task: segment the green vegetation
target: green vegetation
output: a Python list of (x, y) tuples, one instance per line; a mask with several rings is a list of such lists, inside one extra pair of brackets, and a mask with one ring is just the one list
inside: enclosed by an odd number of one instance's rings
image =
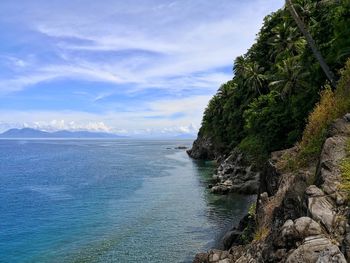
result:
[(284, 160), (280, 162), (281, 167), (291, 170), (305, 166), (309, 163), (317, 158), (321, 152), (322, 146), (325, 140), (327, 131), (332, 121), (343, 116), (346, 113), (350, 111), (350, 58), (344, 68), (340, 72), (341, 77), (336, 88), (333, 92), (330, 87), (328, 87), (321, 91), (320, 101), (316, 105), (313, 111), (309, 115), (307, 124), (303, 133), (302, 139), (298, 146), (298, 151), (296, 156), (284, 156)]
[[(246, 54), (235, 59), (233, 69), (235, 74), (234, 78), (221, 86), (206, 108), (199, 135), (211, 137), (219, 151), (224, 153), (238, 147), (254, 160), (263, 161), (272, 151), (290, 147), (302, 138), (300, 159), (307, 160), (318, 153), (324, 137), (324, 133), (330, 121), (344, 112), (350, 105), (346, 99), (339, 101), (348, 90), (350, 74), (350, 62), (345, 70), (336, 91), (328, 87), (327, 78), (304, 37), (288, 10), (284, 8), (266, 17), (262, 28), (255, 43)], [(337, 80), (341, 76), (340, 69), (344, 67), (346, 61), (350, 54), (350, 0), (329, 0), (325, 1), (303, 0), (293, 0), (294, 7), (314, 40), (316, 45)], [(317, 106), (309, 118), (307, 117), (317, 103)], [(304, 128), (308, 121), (308, 125), (303, 135)], [(331, 110), (335, 105), (337, 110)]]
[(241, 240), (243, 244), (247, 244), (251, 242), (254, 238), (254, 237), (256, 230), (256, 204), (255, 202), (249, 207), (248, 214), (248, 223), (244, 229), (243, 229), (241, 237)]

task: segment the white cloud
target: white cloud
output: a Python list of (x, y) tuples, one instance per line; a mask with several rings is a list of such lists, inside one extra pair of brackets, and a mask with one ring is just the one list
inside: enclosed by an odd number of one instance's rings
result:
[[(253, 42), (256, 34), (261, 26), (263, 17), (283, 5), (284, 0), (251, 0), (247, 1), (229, 0), (216, 1), (198, 0), (179, 0), (175, 1), (149, 0), (119, 1), (115, 0), (93, 1), (81, 5), (80, 1), (12, 1), (0, 2), (0, 26), (3, 21), (14, 23), (27, 34), (18, 34), (18, 44), (29, 43), (24, 50), (13, 50), (13, 54), (6, 54), (4, 65), (9, 72), (0, 76), (0, 99), (4, 99), (10, 92), (18, 92), (41, 83), (47, 83), (65, 79), (78, 81), (108, 83), (108, 89), (79, 91), (79, 85), (71, 85), (72, 94), (80, 95), (93, 105), (99, 104), (101, 112), (92, 113), (75, 110), (58, 111), (52, 110), (30, 110), (30, 102), (27, 110), (0, 110), (0, 131), (10, 124), (14, 127), (24, 123), (46, 129), (92, 129), (128, 133), (196, 132), (200, 124), (203, 111), (210, 98), (221, 84), (233, 77), (229, 70), (235, 57), (245, 52)], [(159, 92), (175, 95), (172, 99), (144, 101), (137, 105), (128, 105), (128, 101), (124, 101), (120, 108), (125, 108), (120, 112), (115, 111), (117, 102), (105, 102), (103, 99), (116, 94), (133, 95), (148, 89), (164, 89)], [(201, 96), (195, 96), (191, 94), (206, 94)]]
[[(194, 73), (211, 74), (213, 69), (231, 65), (234, 58), (244, 52), (252, 43), (265, 15), (283, 4), (282, 0), (269, 1), (261, 0), (243, 2), (233, 1), (214, 2), (198, 1), (178, 1), (166, 3), (154, 1), (148, 4), (141, 1), (133, 4), (127, 4), (119, 1), (113, 2), (96, 3), (75, 9), (74, 3), (58, 6), (54, 15), (50, 11), (51, 5), (44, 5), (36, 8), (31, 6), (34, 16), (30, 13), (24, 14), (22, 19), (39, 32), (52, 39), (53, 47), (58, 56), (65, 59), (59, 62), (35, 64), (32, 69), (19, 76), (9, 80), (4, 80), (5, 91), (18, 90), (37, 83), (58, 77), (117, 83), (134, 83), (143, 89), (160, 85), (166, 88), (175, 88), (167, 83), (167, 79), (173, 77), (180, 77), (178, 89), (185, 88), (189, 85), (200, 88), (207, 88), (207, 83), (193, 76)], [(130, 51), (127, 55), (109, 60), (89, 56), (97, 51), (107, 51), (122, 52), (126, 50)], [(224, 81), (232, 78), (227, 74), (209, 83), (217, 88)], [(16, 63), (23, 66), (25, 62), (18, 58)], [(146, 52), (146, 54), (134, 54), (133, 50)], [(185, 81), (190, 75), (192, 82)]]
[[(196, 133), (200, 125), (200, 122), (203, 111), (207, 104), (211, 96), (193, 96), (188, 98), (168, 100), (159, 100), (148, 103), (142, 108), (138, 109), (133, 108), (133, 111), (117, 112), (111, 111), (103, 113), (91, 113), (75, 111), (62, 111), (58, 112), (54, 111), (8, 111), (0, 110), (0, 130), (4, 131), (10, 127), (31, 127), (49, 131), (66, 129), (67, 130), (80, 130), (103, 131), (128, 134), (157, 133)], [(179, 117), (173, 118), (174, 115)], [(15, 124), (12, 120), (16, 120)], [(151, 127), (146, 129), (144, 127)]]
[(50, 121), (37, 121), (29, 123), (24, 123), (23, 126), (42, 130), (47, 131), (67, 130), (74, 131), (86, 130), (91, 131), (109, 132), (113, 129), (112, 128), (107, 126), (106, 124), (101, 121), (99, 122), (91, 122), (81, 123), (74, 121), (70, 121), (68, 122), (64, 120), (52, 120)]

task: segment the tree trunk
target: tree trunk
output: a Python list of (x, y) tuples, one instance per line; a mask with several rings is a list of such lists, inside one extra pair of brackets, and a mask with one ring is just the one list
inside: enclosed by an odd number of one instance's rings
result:
[(311, 35), (306, 28), (306, 27), (296, 11), (291, 0), (286, 0), (286, 6), (289, 10), (298, 27), (306, 39), (306, 40), (311, 48), (313, 53), (327, 77), (330, 82), (330, 83), (335, 89), (336, 85), (336, 82), (334, 78), (334, 75), (330, 70), (327, 64), (321, 54), (318, 50), (316, 46), (316, 44)]

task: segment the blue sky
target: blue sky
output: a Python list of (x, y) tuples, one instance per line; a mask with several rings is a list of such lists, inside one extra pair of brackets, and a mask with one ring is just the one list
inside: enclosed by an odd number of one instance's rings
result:
[(220, 0), (216, 1), (202, 0), (133, 0), (129, 1), (109, 0), (100, 1), (86, 0), (1, 0), (0, 5), (0, 131), (15, 127), (32, 127), (47, 130), (56, 130), (60, 129), (105, 131), (131, 135), (196, 133), (200, 125), (203, 111), (209, 100), (221, 84), (232, 78), (232, 65), (235, 57), (246, 52), (253, 42), (260, 27), (264, 16), (282, 7), (284, 0)]

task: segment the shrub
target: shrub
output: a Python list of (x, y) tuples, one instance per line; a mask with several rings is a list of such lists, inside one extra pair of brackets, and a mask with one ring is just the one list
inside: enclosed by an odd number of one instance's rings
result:
[(304, 165), (311, 160), (315, 159), (321, 151), (322, 145), (325, 139), (326, 133), (331, 123), (337, 118), (341, 117), (350, 110), (350, 58), (341, 72), (341, 78), (338, 83), (336, 90), (332, 91), (329, 86), (320, 93), (320, 101), (308, 117), (308, 122), (304, 131), (299, 147), (299, 152), (297, 158), (297, 162), (299, 162), (299, 166)]
[(270, 231), (267, 227), (264, 226), (264, 227), (259, 228), (258, 231), (257, 230), (254, 236), (254, 240), (256, 241), (260, 241), (263, 240), (269, 235)]
[(309, 161), (317, 156), (321, 150), (321, 148), (325, 138), (327, 130), (332, 121), (338, 116), (337, 111), (337, 103), (334, 92), (328, 87), (321, 92), (320, 101), (315, 107), (313, 111), (309, 116), (307, 125), (304, 131), (301, 143), (299, 145), (300, 149), (299, 156), (299, 161), (305, 162)]

